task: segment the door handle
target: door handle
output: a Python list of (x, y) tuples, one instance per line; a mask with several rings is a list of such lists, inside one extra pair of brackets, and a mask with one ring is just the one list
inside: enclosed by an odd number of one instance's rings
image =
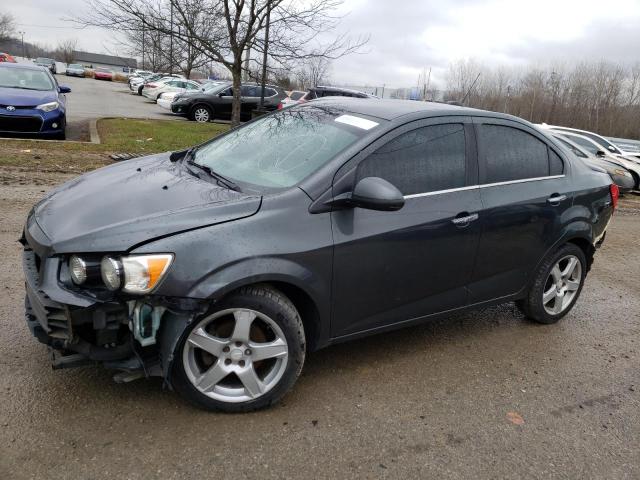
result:
[(556, 205), (565, 200), (568, 196), (564, 195), (553, 194), (552, 196), (548, 198), (547, 202), (553, 205), (555, 204)]
[(475, 213), (460, 217), (455, 217), (451, 222), (457, 226), (465, 226), (472, 222), (473, 221), (477, 220), (479, 217), (478, 213)]

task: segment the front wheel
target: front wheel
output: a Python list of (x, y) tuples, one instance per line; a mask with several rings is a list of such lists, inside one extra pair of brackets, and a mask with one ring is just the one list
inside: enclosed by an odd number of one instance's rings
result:
[(241, 289), (218, 304), (215, 309), (192, 323), (187, 329), (177, 348), (173, 363), (171, 383), (179, 393), (197, 405), (206, 409), (230, 412), (246, 412), (266, 407), (278, 401), (293, 385), (300, 374), (305, 359), (305, 335), (301, 319), (294, 305), (280, 292), (268, 286), (259, 285)]
[(563, 246), (544, 260), (538, 271), (526, 298), (517, 302), (517, 305), (527, 317), (539, 323), (550, 324), (557, 322), (573, 308), (582, 290), (587, 269), (587, 264), (585, 254), (576, 244), (568, 243)]
[(213, 114), (210, 108), (206, 106), (202, 105), (197, 105), (194, 109), (192, 113), (192, 117), (196, 122), (201, 123), (207, 123), (213, 119)]

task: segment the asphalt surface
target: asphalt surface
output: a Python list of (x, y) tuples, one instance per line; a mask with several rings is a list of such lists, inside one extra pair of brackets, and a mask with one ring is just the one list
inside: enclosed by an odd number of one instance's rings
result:
[(0, 479), (124, 478), (135, 479), (210, 478), (532, 478), (607, 479), (640, 478), (640, 218), (637, 198), (623, 202), (626, 210), (616, 213), (576, 308), (559, 324), (546, 326), (529, 323), (511, 303), (337, 346), (309, 355), (301, 379), (282, 403), (268, 410), (242, 415), (216, 414), (197, 410), (171, 392), (162, 390), (159, 379), (113, 384), (110, 373), (98, 367), (51, 371), (46, 348), (31, 338), (23, 319), (23, 290), (18, 237), (28, 210), (48, 186), (9, 185), (0, 189), (0, 259), (0, 283), (3, 295), (0, 304)]
[(71, 89), (71, 93), (67, 94), (67, 140), (89, 141), (89, 120), (99, 118), (112, 117), (143, 118), (186, 121), (184, 117), (173, 115), (145, 97), (132, 94), (127, 83), (103, 81), (90, 78), (69, 77), (63, 74), (56, 75), (58, 83), (68, 85)]

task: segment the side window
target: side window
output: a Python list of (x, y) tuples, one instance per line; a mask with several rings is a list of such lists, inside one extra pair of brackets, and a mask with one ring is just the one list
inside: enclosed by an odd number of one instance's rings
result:
[(186, 83), (185, 86), (186, 89), (191, 90), (195, 90), (199, 88), (199, 86), (195, 84), (191, 83)]
[(477, 133), (479, 160), (486, 167), (486, 177), (483, 183), (493, 183), (549, 176), (550, 172), (548, 148), (546, 144), (527, 132), (507, 126), (483, 124), (478, 126)]
[(445, 124), (419, 128), (402, 134), (381, 147), (359, 164), (356, 176), (357, 180), (371, 176), (380, 177), (395, 185), (405, 195), (409, 195), (461, 187), (465, 186), (466, 172), (465, 134), (463, 124)]
[(563, 174), (564, 170), (564, 164), (561, 158), (556, 152), (549, 148), (549, 159), (550, 175), (559, 175)]
[(591, 153), (595, 155), (602, 149), (584, 137), (572, 135), (567, 135), (572, 141), (581, 146)]
[(271, 88), (265, 88), (265, 97), (269, 97), (277, 95), (277, 91)]

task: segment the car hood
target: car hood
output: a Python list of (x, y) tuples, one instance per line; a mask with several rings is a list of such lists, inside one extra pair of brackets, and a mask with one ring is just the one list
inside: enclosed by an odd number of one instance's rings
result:
[(50, 90), (43, 91), (22, 89), (16, 88), (0, 87), (0, 104), (15, 106), (35, 106), (44, 103), (52, 102), (58, 100), (58, 95), (56, 91)]
[(97, 170), (77, 178), (57, 188), (34, 207), (33, 214), (38, 225), (50, 241), (52, 250), (57, 253), (86, 252), (123, 252), (157, 238), (250, 216), (259, 210), (262, 197), (237, 192), (200, 179), (191, 174), (181, 162), (172, 163), (167, 153), (128, 161)]

